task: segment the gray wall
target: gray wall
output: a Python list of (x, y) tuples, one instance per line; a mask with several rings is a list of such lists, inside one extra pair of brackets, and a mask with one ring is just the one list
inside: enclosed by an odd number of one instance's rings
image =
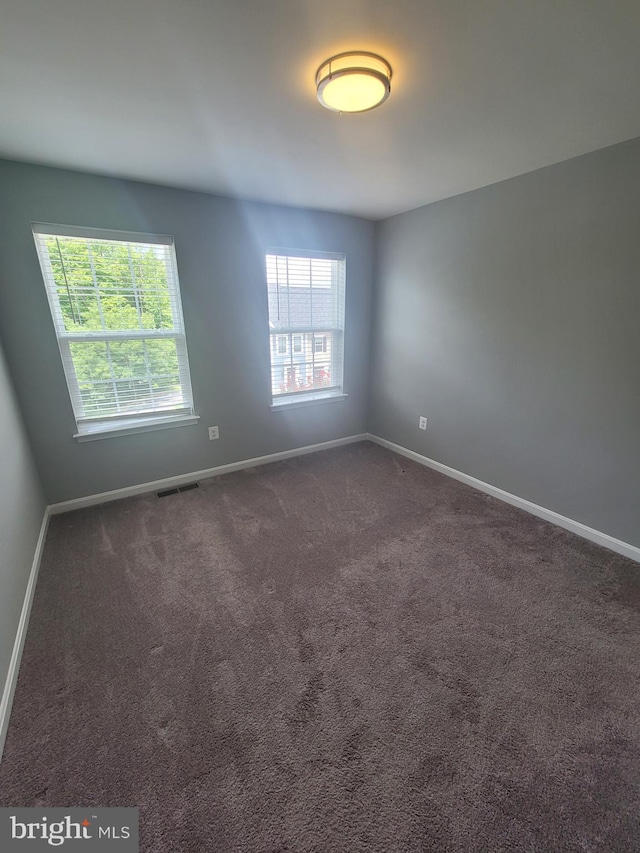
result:
[[(352, 217), (262, 205), (71, 172), (0, 161), (0, 331), (49, 503), (55, 502), (370, 430), (377, 434), (633, 544), (640, 545), (640, 336), (637, 329), (640, 312), (640, 139), (394, 217), (377, 225)], [(74, 423), (29, 226), (30, 220), (174, 234), (175, 238), (199, 425), (80, 444), (73, 440)], [(279, 412), (270, 412), (264, 247), (268, 245), (347, 252), (346, 402)], [(378, 276), (373, 327), (372, 368), (368, 374), (372, 271), (376, 245)], [(208, 442), (206, 427), (219, 424), (221, 441)], [(421, 413), (430, 418), (427, 432), (416, 429)], [(366, 394), (368, 376), (371, 390), (368, 417)]]
[[(4, 688), (30, 571), (45, 510), (45, 501), (11, 383), (9, 379), (3, 352), (0, 348), (0, 446), (2, 450), (2, 462), (0, 472), (0, 697)], [(0, 731), (0, 754), (2, 750), (2, 735)]]
[[(377, 271), (369, 427), (377, 435), (640, 547), (640, 140), (635, 140), (385, 220), (377, 228)], [(418, 416), (428, 416), (428, 431), (418, 431)]]
[[(374, 223), (353, 217), (278, 207), (0, 160), (0, 282), (0, 331), (49, 503), (56, 502), (359, 433), (365, 430), (367, 377), (373, 268)], [(32, 221), (168, 234), (175, 237), (196, 410), (202, 419), (198, 425), (78, 444), (73, 438), (74, 423), (30, 227)], [(347, 256), (345, 363), (345, 401), (275, 413), (270, 410), (269, 354), (264, 249), (268, 246), (345, 252)], [(207, 426), (220, 425), (220, 441), (208, 441)]]

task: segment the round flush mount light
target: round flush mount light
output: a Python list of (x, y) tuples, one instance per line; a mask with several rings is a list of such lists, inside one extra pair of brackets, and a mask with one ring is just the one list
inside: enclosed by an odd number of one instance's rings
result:
[(392, 71), (388, 62), (383, 58), (373, 53), (353, 51), (339, 54), (323, 62), (316, 73), (317, 96), (320, 103), (328, 109), (343, 113), (357, 113), (370, 110), (382, 104), (389, 97)]

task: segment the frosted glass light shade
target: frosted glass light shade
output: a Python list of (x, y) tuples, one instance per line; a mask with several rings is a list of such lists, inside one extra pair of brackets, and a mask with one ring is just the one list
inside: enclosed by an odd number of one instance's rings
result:
[(323, 62), (316, 74), (317, 97), (320, 103), (328, 109), (339, 112), (350, 113), (364, 112), (375, 108), (386, 100), (390, 92), (391, 67), (387, 61), (375, 54), (364, 52), (346, 52), (333, 57)]

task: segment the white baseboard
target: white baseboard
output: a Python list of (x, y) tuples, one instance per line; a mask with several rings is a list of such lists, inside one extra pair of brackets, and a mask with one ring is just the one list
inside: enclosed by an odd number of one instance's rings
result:
[(255, 467), (290, 458), (370, 439), (369, 434), (363, 433), (337, 439), (231, 463), (211, 468), (149, 482), (53, 504), (49, 508), (51, 514), (57, 514), (145, 493), (174, 488), (199, 480), (249, 468)]
[(2, 757), (20, 665), (23, 650), (27, 632), (28, 623), (39, 571), (50, 515), (48, 506), (44, 514), (30, 572), (11, 658), (3, 692), (0, 698), (0, 761)]
[(569, 518), (505, 491), (399, 445), (370, 433), (369, 440), (423, 465), (528, 512), (551, 523), (566, 529), (586, 539), (640, 563), (640, 548), (624, 542)]

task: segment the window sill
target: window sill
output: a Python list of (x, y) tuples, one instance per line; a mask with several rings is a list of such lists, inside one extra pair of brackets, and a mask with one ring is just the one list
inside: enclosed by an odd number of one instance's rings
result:
[(119, 421), (117, 425), (96, 424), (91, 428), (80, 431), (73, 436), (78, 442), (85, 442), (146, 432), (197, 424), (201, 417), (194, 415), (180, 415), (160, 418), (133, 419), (125, 421)]
[(340, 402), (346, 399), (348, 395), (343, 393), (329, 393), (325, 394), (317, 393), (303, 394), (282, 399), (277, 399), (272, 403), (270, 407), (272, 411), (281, 411), (321, 404), (326, 403)]

